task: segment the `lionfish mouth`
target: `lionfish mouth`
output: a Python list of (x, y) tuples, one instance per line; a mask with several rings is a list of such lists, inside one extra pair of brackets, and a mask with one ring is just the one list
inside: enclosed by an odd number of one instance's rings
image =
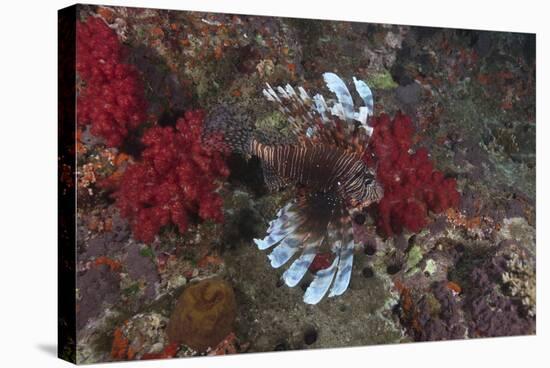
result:
[(359, 207), (360, 210), (364, 210), (372, 204), (377, 202), (381, 200), (384, 194), (384, 190), (382, 186), (379, 184), (377, 182), (369, 192), (368, 198), (360, 203), (358, 207)]

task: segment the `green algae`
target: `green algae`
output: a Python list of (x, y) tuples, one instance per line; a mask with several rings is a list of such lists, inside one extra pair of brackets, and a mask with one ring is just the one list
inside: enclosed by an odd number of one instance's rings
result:
[(406, 266), (406, 270), (411, 271), (413, 271), (413, 268), (422, 260), (423, 256), (421, 247), (417, 245), (414, 245), (409, 251), (407, 257)]
[(393, 79), (392, 75), (387, 69), (382, 72), (377, 74), (367, 76), (366, 80), (369, 86), (374, 89), (380, 89), (384, 90), (391, 89), (398, 87), (398, 85)]
[(437, 271), (437, 263), (432, 259), (428, 259), (426, 262), (426, 264), (423, 270), (424, 273), (426, 273), (431, 276), (432, 275)]
[(139, 252), (141, 256), (146, 257), (148, 257), (154, 260), (155, 259), (155, 255), (154, 252), (151, 247), (145, 246), (141, 248)]

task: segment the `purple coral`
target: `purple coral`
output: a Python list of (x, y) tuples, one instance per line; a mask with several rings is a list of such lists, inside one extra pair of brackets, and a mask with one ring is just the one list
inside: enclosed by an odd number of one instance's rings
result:
[(470, 273), (471, 290), (465, 304), (465, 309), (470, 315), (471, 320), (468, 333), (470, 337), (485, 337), (508, 336), (531, 334), (535, 332), (535, 320), (523, 314), (519, 305), (516, 300), (503, 294), (501, 288), (502, 276), (507, 270), (506, 248), (510, 246), (510, 241), (503, 241), (493, 255)]
[(431, 300), (425, 296), (421, 298), (417, 305), (417, 320), (420, 328), (416, 331), (415, 338), (418, 341), (432, 341), (456, 339), (460, 339), (465, 337), (466, 329), (463, 321), (460, 301), (447, 286), (447, 281), (435, 283), (432, 289), (432, 294), (435, 300)]
[(486, 337), (509, 336), (522, 335), (534, 333), (534, 321), (527, 319), (521, 318), (517, 306), (513, 304), (510, 299), (499, 294), (493, 290), (491, 290), (480, 294), (472, 300), (469, 309), (472, 319), (470, 323), (469, 332), (469, 337)]
[(119, 288), (120, 278), (118, 273), (112, 271), (110, 267), (106, 265), (97, 265), (77, 277), (77, 286), (80, 293), (80, 299), (77, 305), (77, 328), (80, 329), (85, 326), (89, 319), (96, 317), (99, 315), (104, 303), (110, 304), (114, 304), (119, 300), (120, 296)]
[[(130, 235), (130, 230), (126, 221), (120, 217), (118, 213), (114, 212), (112, 216), (112, 230), (101, 233), (90, 239), (82, 245), (81, 249), (85, 249), (79, 259), (82, 260), (90, 260), (102, 256), (113, 257), (117, 252), (121, 251), (127, 242)], [(79, 226), (79, 229), (84, 229), (84, 226)], [(84, 238), (84, 234), (81, 236)]]

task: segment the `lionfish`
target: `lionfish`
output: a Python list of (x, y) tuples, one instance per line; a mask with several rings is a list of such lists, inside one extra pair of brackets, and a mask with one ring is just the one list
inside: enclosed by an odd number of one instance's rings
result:
[(355, 111), (352, 97), (345, 83), (335, 73), (324, 73), (323, 77), (328, 89), (335, 94), (337, 100), (326, 100), (320, 93), (312, 97), (301, 87), (296, 90), (289, 85), (273, 88), (267, 83), (262, 95), (275, 104), (290, 124), (291, 139), (286, 139), (255, 130), (252, 124), (225, 121), (224, 140), (233, 150), (260, 159), (266, 186), (273, 191), (292, 185), (296, 188), (296, 197), (280, 209), (269, 225), (266, 236), (262, 239), (253, 239), (259, 250), (273, 249), (268, 256), (273, 268), (279, 268), (295, 258), (282, 277), (287, 286), (294, 287), (302, 280), (317, 254), (331, 251), (334, 257), (331, 265), (327, 268), (317, 271), (302, 300), (309, 304), (316, 304), (329, 292), (328, 297), (334, 297), (344, 293), (350, 282), (355, 246), (352, 222), (353, 217), (382, 196), (382, 188), (375, 178), (374, 170), (367, 165), (362, 158), (373, 129), (367, 123), (368, 117), (373, 115), (373, 101), (372, 92), (365, 82), (353, 78), (355, 88), (364, 105)]

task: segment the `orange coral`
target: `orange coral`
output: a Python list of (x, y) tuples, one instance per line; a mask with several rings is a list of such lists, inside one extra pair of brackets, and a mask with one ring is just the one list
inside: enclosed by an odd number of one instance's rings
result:
[(165, 347), (160, 353), (147, 353), (142, 356), (141, 360), (161, 359), (174, 358), (177, 353), (180, 347), (178, 343), (171, 343)]
[(216, 255), (207, 255), (205, 256), (199, 260), (197, 264), (199, 268), (205, 268), (209, 266), (209, 265), (218, 266), (222, 264), (223, 264), (223, 259)]
[(97, 10), (98, 15), (100, 15), (105, 21), (109, 23), (113, 23), (116, 17), (116, 16), (115, 12), (111, 9), (106, 7), (100, 6)]
[(447, 284), (447, 288), (454, 292), (454, 293), (459, 294), (462, 292), (462, 289), (460, 285), (452, 281), (449, 281)]
[(171, 342), (184, 344), (197, 351), (204, 352), (210, 347), (216, 347), (232, 330), (234, 321), (236, 317), (236, 303), (233, 289), (226, 281), (219, 279), (208, 279), (187, 287), (178, 300), (167, 327), (167, 334)]
[(235, 354), (239, 352), (238, 347), (238, 342), (236, 337), (234, 333), (232, 332), (210, 352), (209, 351), (208, 355), (213, 356), (220, 355)]
[(400, 302), (404, 317), (413, 330), (418, 334), (421, 330), (421, 326), (418, 319), (418, 312), (415, 307), (412, 295), (410, 289), (406, 287), (403, 283), (398, 280), (396, 280), (394, 284), (400, 295)]
[(111, 357), (116, 360), (121, 360), (126, 359), (128, 355), (129, 341), (124, 335), (121, 328), (117, 327), (114, 332), (114, 337), (112, 345), (111, 353)]
[(153, 37), (159, 38), (163, 38), (164, 36), (164, 32), (161, 27), (154, 27), (150, 32)]
[(478, 216), (469, 218), (464, 215), (457, 210), (453, 208), (446, 209), (446, 214), (448, 221), (456, 226), (464, 227), (470, 230), (481, 228), (480, 227), (484, 219)]
[(112, 272), (113, 271), (118, 271), (122, 268), (121, 263), (113, 259), (109, 258), (105, 256), (100, 256), (94, 261), (94, 265), (97, 266), (104, 264), (109, 266)]

